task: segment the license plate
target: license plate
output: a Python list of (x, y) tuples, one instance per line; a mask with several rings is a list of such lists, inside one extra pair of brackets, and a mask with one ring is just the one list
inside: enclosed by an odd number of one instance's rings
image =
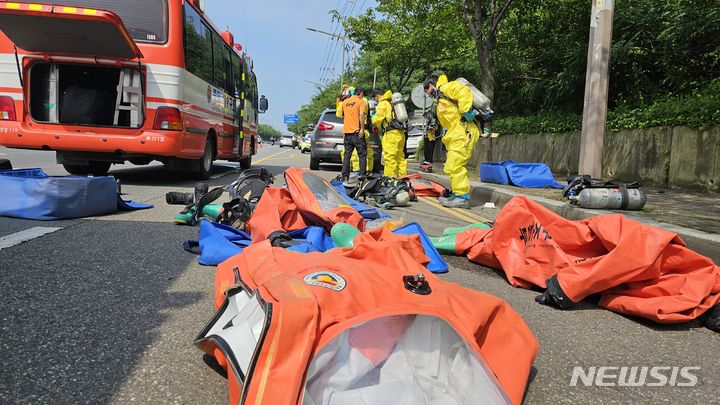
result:
[(342, 151), (344, 149), (344, 145), (340, 144), (336, 144), (335, 149), (335, 150), (340, 151)]

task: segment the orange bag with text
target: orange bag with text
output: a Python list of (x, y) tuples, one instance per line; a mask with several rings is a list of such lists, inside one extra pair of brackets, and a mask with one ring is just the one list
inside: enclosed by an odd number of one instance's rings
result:
[(548, 289), (537, 299), (540, 303), (566, 308), (592, 294), (601, 293), (600, 306), (619, 313), (646, 318), (661, 323), (680, 323), (695, 319), (720, 304), (720, 268), (711, 260), (688, 248), (677, 234), (637, 222), (619, 214), (599, 215), (580, 221), (569, 221), (526, 197), (519, 196), (512, 199), (500, 212), (492, 230), (471, 229), (457, 235), (456, 248), (458, 254), (466, 255), (472, 261), (489, 267), (502, 269), (511, 285), (526, 288), (536, 286)]

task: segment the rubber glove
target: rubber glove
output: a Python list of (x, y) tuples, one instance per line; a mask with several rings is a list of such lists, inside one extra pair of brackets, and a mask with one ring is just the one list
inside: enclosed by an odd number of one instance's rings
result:
[(475, 112), (471, 110), (470, 111), (463, 113), (463, 120), (467, 122), (471, 122), (475, 120), (476, 116)]

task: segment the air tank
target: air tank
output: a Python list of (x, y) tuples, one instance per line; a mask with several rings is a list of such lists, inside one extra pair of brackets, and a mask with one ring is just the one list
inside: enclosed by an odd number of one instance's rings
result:
[(643, 208), (647, 201), (646, 194), (641, 190), (637, 188), (625, 189), (625, 194), (621, 188), (585, 188), (578, 195), (578, 203), (582, 208), (599, 209), (624, 210), (639, 210)]
[(457, 78), (456, 81), (468, 87), (472, 93), (473, 101), (473, 106), (480, 111), (489, 110), (491, 103), (488, 97), (474, 86), (472, 83), (463, 78)]
[(392, 94), (391, 98), (391, 102), (395, 115), (396, 120), (400, 123), (403, 124), (407, 122), (409, 118), (405, 104), (405, 101), (401, 93), (397, 92)]

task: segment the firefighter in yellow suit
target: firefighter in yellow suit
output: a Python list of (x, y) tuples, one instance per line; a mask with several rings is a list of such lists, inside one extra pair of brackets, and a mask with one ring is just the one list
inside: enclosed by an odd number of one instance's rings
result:
[[(336, 100), (336, 116), (342, 119), (343, 115), (342, 110), (343, 101), (354, 93), (354, 87), (346, 85), (343, 86), (342, 97)], [(367, 146), (367, 159), (366, 172), (372, 172), (374, 165), (373, 151), (369, 144), (370, 133), (366, 128), (365, 133), (365, 139)], [(355, 172), (359, 171), (359, 158), (356, 150), (354, 150), (351, 159), (351, 170)], [(369, 111), (368, 99), (364, 98), (366, 111)], [(344, 149), (341, 153), (341, 160), (344, 160)], [(369, 126), (365, 125), (367, 129)]]
[(373, 92), (373, 96), (378, 102), (376, 113), (372, 118), (372, 124), (378, 126), (381, 132), (385, 131), (382, 139), (382, 143), (384, 158), (384, 176), (396, 178), (407, 175), (407, 162), (404, 154), (405, 134), (404, 129), (398, 128), (399, 124), (395, 120), (393, 109), (390, 103), (392, 92), (389, 90), (383, 94), (381, 90), (375, 89)]
[(437, 99), (437, 116), (440, 123), (447, 131), (442, 141), (447, 150), (447, 158), (444, 167), (444, 171), (450, 178), (452, 193), (450, 197), (441, 197), (439, 201), (442, 205), (452, 208), (469, 208), (470, 184), (467, 168), (472, 152), (480, 136), (480, 130), (476, 124), (471, 91), (468, 87), (456, 81), (449, 82), (445, 75), (428, 77), (424, 83), (424, 88), (427, 93)]

